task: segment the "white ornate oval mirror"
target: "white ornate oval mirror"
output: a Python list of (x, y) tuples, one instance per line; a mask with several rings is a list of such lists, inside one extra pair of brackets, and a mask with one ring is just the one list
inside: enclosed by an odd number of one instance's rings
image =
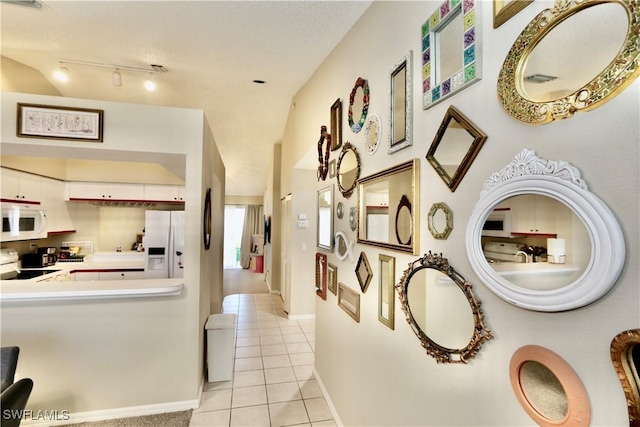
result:
[(504, 62), (498, 78), (498, 97), (505, 111), (518, 120), (533, 124), (544, 124), (552, 121), (571, 117), (576, 111), (588, 111), (602, 105), (617, 95), (640, 75), (640, 69), (637, 65), (640, 55), (637, 45), (640, 28), (640, 10), (632, 0), (586, 0), (579, 2), (556, 2), (555, 6), (544, 10), (529, 23), (514, 43)]
[(528, 345), (518, 349), (513, 355), (510, 362), (509, 372), (511, 384), (516, 397), (526, 412), (538, 425), (546, 427), (550, 426), (585, 427), (589, 426), (591, 416), (589, 399), (583, 384), (571, 366), (558, 355), (547, 348), (534, 345)]
[[(466, 233), (466, 249), (472, 268), (486, 286), (499, 297), (512, 304), (525, 309), (548, 312), (570, 310), (590, 304), (605, 295), (615, 283), (623, 267), (625, 255), (625, 246), (622, 231), (614, 215), (598, 197), (589, 191), (578, 170), (566, 162), (546, 160), (536, 156), (531, 150), (523, 149), (507, 167), (494, 174), (486, 181), (480, 198), (470, 218)], [(488, 247), (486, 237), (483, 247), (483, 234), (486, 221), (496, 208), (512, 202), (516, 208), (511, 210), (512, 215), (522, 209), (519, 199), (524, 202), (532, 199), (546, 207), (543, 211), (554, 212), (554, 227), (551, 235), (537, 232), (509, 234), (509, 230), (503, 230), (505, 237), (491, 240), (498, 244)], [(553, 252), (561, 263), (543, 262), (532, 262), (534, 257), (517, 253), (517, 243), (513, 243), (513, 236), (519, 241), (524, 238), (541, 238), (550, 244), (548, 251)], [(493, 252), (506, 253), (508, 248), (509, 258), (523, 262), (496, 262)], [(556, 235), (564, 242), (545, 240)], [(550, 205), (561, 208), (547, 209)], [(535, 208), (530, 208), (528, 213), (535, 212)], [(492, 250), (500, 245), (500, 250)]]
[(494, 337), (485, 325), (479, 301), (472, 292), (472, 286), (450, 266), (447, 259), (429, 252), (419, 259), (410, 264), (396, 287), (402, 308), (412, 329), (429, 355), (435, 358), (438, 363), (467, 363), (467, 360), (475, 355), (484, 342)]

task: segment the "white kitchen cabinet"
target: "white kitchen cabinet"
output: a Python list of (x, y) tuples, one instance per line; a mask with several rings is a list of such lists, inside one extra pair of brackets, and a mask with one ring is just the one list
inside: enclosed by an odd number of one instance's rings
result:
[(180, 203), (185, 201), (185, 187), (173, 185), (162, 185), (148, 184), (144, 186), (144, 201), (163, 201), (167, 202)]
[(99, 272), (99, 280), (133, 280), (144, 279), (144, 271), (110, 271), (106, 272)]
[(75, 231), (67, 204), (65, 201), (65, 182), (48, 178), (42, 178), (42, 198), (41, 202), (47, 217), (46, 229), (48, 233), (52, 233), (71, 232)]
[(32, 202), (37, 203), (41, 201), (41, 184), (42, 178), (41, 176), (5, 168), (1, 168), (1, 197), (4, 199), (15, 200), (23, 202)]
[(519, 195), (509, 199), (511, 211), (511, 225), (512, 233), (533, 234), (549, 234), (553, 235), (558, 233), (556, 222), (556, 218), (558, 214), (564, 207), (561, 203), (547, 196), (535, 195)]
[(140, 201), (144, 200), (144, 186), (140, 184), (102, 183), (90, 182), (68, 182), (68, 192), (69, 200), (113, 200)]

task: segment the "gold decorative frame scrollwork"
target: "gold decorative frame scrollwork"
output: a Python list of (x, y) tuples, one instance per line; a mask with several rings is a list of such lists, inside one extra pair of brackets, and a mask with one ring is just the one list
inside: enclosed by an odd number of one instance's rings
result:
[(626, 330), (615, 336), (611, 343), (610, 352), (614, 368), (621, 383), (626, 399), (628, 409), (629, 421), (629, 426), (640, 426), (640, 391), (637, 377), (639, 373), (633, 364), (630, 353), (634, 345), (640, 345), (640, 329)]
[[(436, 359), (437, 363), (468, 363), (468, 359), (475, 357), (484, 342), (493, 338), (493, 334), (488, 328), (484, 319), (484, 314), (480, 307), (481, 303), (473, 293), (471, 284), (455, 271), (445, 257), (429, 252), (422, 257), (409, 264), (409, 267), (405, 270), (399, 283), (395, 285), (403, 311), (409, 324), (428, 354)], [(473, 314), (474, 324), (474, 332), (469, 342), (465, 347), (458, 349), (449, 349), (438, 344), (428, 337), (413, 317), (408, 300), (408, 286), (413, 273), (423, 268), (432, 268), (445, 274), (457, 285), (464, 294), (468, 301)], [(454, 358), (456, 354), (458, 359)]]
[(577, 111), (587, 111), (597, 108), (612, 99), (633, 82), (640, 74), (640, 51), (637, 47), (640, 42), (640, 9), (634, 0), (605, 0), (604, 3), (616, 3), (621, 5), (627, 13), (629, 27), (624, 45), (608, 66), (584, 86), (566, 96), (548, 101), (538, 102), (525, 98), (521, 74), (528, 59), (535, 48), (542, 39), (559, 24), (577, 13), (595, 5), (602, 4), (603, 0), (591, 0), (573, 1), (559, 1), (551, 8), (543, 10), (529, 23), (514, 42), (503, 64), (498, 77), (498, 99), (504, 110), (515, 119), (530, 124), (545, 124), (555, 120), (570, 118)]

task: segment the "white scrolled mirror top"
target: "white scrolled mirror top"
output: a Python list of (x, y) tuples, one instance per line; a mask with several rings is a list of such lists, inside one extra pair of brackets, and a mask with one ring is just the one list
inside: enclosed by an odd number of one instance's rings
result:
[[(543, 159), (530, 150), (524, 148), (511, 163), (491, 176), (485, 183), (479, 199), (470, 218), (466, 233), (466, 247), (471, 266), (480, 279), (491, 291), (504, 300), (521, 308), (549, 312), (575, 309), (597, 301), (613, 287), (623, 267), (625, 256), (625, 244), (621, 229), (615, 217), (602, 200), (589, 191), (577, 168), (564, 161), (555, 161)], [(491, 238), (492, 245), (488, 246), (484, 228), (487, 220), (496, 208), (508, 205), (512, 216), (511, 234), (507, 231), (502, 238)], [(525, 253), (514, 253), (514, 247), (537, 238), (540, 245), (527, 245), (535, 249), (548, 245), (547, 251), (554, 252), (556, 262), (545, 262), (543, 257), (537, 260)], [(522, 262), (508, 262), (495, 256), (495, 252), (508, 252), (508, 257)], [(496, 249), (501, 244), (505, 251)], [(536, 224), (530, 227), (532, 219)], [(538, 218), (542, 229), (538, 228)]]

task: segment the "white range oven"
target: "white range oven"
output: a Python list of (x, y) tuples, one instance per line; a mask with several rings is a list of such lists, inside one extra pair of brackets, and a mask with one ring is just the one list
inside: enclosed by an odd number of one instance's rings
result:
[(46, 225), (46, 212), (38, 205), (11, 203), (2, 203), (2, 226), (1, 241), (11, 241), (47, 238)]

